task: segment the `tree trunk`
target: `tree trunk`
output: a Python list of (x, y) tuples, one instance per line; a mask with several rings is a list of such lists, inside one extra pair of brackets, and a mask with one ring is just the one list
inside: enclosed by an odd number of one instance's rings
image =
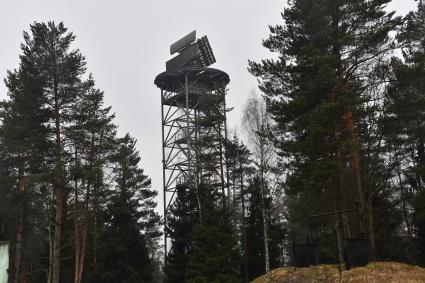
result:
[(23, 225), (23, 195), (25, 187), (25, 181), (23, 165), (23, 158), (21, 151), (19, 154), (19, 163), (20, 161), (18, 172), (19, 170), (18, 177), (18, 191), (17, 193), (18, 197), (16, 221), (16, 244), (15, 248), (14, 267), (15, 274), (14, 275), (14, 283), (18, 283), (22, 281), (20, 280), (21, 274), (21, 262), (23, 245), (22, 241)]
[(341, 215), (337, 214), (334, 216), (335, 230), (336, 239), (337, 249), (337, 258), (339, 266), (343, 265), (344, 263), (344, 245), (342, 228), (340, 216)]
[[(343, 170), (341, 150), (340, 139), (340, 132), (335, 124), (333, 132), (333, 137), (335, 160), (337, 165), (336, 168), (336, 176), (334, 176), (333, 184), (331, 186), (331, 194), (333, 206), (334, 211), (342, 210), (346, 210), (346, 202), (345, 193), (343, 185)], [(345, 213), (341, 214), (334, 214), (334, 227), (336, 239), (337, 251), (337, 257), (339, 265), (343, 264), (344, 252), (344, 242), (343, 244), (344, 231), (343, 227), (345, 226), (349, 232), (348, 225), (348, 221), (347, 217)], [(329, 97), (329, 101), (332, 103), (336, 103), (336, 88), (331, 90)]]
[(261, 187), (262, 207), (262, 216), (263, 228), (264, 248), (265, 272), (267, 273), (270, 271), (270, 267), (269, 248), (269, 240), (267, 220), (266, 205), (265, 197), (266, 197), (264, 184), (265, 182), (264, 174), (262, 171), (261, 176)]
[[(77, 283), (80, 283), (82, 280), (85, 256), (86, 246), (88, 231), (88, 220), (89, 216), (88, 209), (89, 196), (86, 197), (86, 202), (84, 210), (84, 220), (82, 229), (81, 242), (79, 246), (80, 246), (79, 259), (78, 264), (79, 262), (78, 273), (78, 279)], [(89, 194), (89, 187), (87, 190), (87, 194)]]
[[(343, 175), (343, 170), (340, 141), (338, 130), (334, 129), (335, 149), (335, 155), (337, 163), (336, 190), (336, 195), (334, 196), (336, 203), (336, 209), (344, 211), (347, 210), (346, 196), (345, 195)], [(348, 217), (346, 213), (341, 213), (341, 223), (345, 232), (346, 236), (350, 236), (351, 232)]]
[[(75, 178), (74, 183), (74, 187), (75, 201), (74, 199), (75, 207), (75, 224), (74, 229), (75, 229), (74, 233), (75, 241), (75, 261), (74, 282), (78, 283), (79, 266), (79, 262), (80, 254), (79, 255), (80, 249), (79, 245), (80, 239), (79, 228), (78, 213), (79, 215), (78, 192), (78, 181), (76, 176)], [(77, 164), (77, 149), (75, 149), (75, 167)]]
[[(345, 203), (345, 193), (343, 188), (342, 165), (340, 144), (339, 139), (338, 132), (335, 128), (334, 132), (335, 156), (337, 163), (337, 176), (335, 176), (334, 187), (332, 196), (334, 207), (334, 211), (346, 210)], [(348, 222), (347, 217), (345, 213), (341, 214), (336, 214), (334, 219), (335, 225), (335, 229), (337, 245), (338, 261), (340, 265), (343, 263), (344, 257), (344, 227), (346, 228), (348, 226)]]
[(51, 205), (49, 205), (48, 208), (48, 225), (49, 253), (49, 263), (47, 273), (47, 283), (51, 283), (52, 281), (52, 276), (53, 258), (53, 246), (52, 231), (51, 226), (52, 228), (51, 217)]
[(369, 247), (369, 256), (372, 261), (375, 258), (376, 250), (373, 219), (373, 197), (372, 190), (368, 190), (367, 196), (367, 200), (366, 204), (367, 204), (365, 212), (366, 214), (366, 221), (368, 229), (367, 228)]
[(96, 269), (97, 257), (97, 227), (98, 223), (97, 218), (97, 211), (95, 211), (94, 214), (93, 232), (93, 260), (94, 266)]
[(52, 279), (52, 283), (59, 283), (60, 277), (60, 255), (61, 249), (62, 227), (63, 203), (63, 192), (62, 187), (60, 184), (60, 180), (55, 180), (56, 194), (55, 192), (56, 202), (55, 225), (55, 230), (53, 246)]
[(418, 170), (416, 171), (420, 172), (419, 175), (420, 175), (421, 183), (423, 183), (425, 179), (425, 148), (424, 139), (422, 135), (423, 134), (419, 134), (418, 141), (417, 156), (418, 154)]
[[(333, 131), (333, 140), (335, 153), (336, 169), (336, 174), (335, 178), (333, 191), (332, 196), (334, 203), (334, 210), (346, 210), (347, 208), (345, 192), (344, 187), (342, 157), (341, 151), (340, 132), (336, 125)], [(341, 219), (341, 224), (345, 227), (347, 234), (350, 234), (350, 230), (348, 218), (346, 214), (347, 213), (343, 213)], [(330, 103), (336, 103), (336, 87), (330, 93), (329, 98)], [(337, 239), (341, 238), (341, 235), (337, 234)], [(337, 222), (335, 222), (335, 229), (338, 227)], [(340, 217), (335, 218), (339, 219)]]
[(410, 221), (410, 217), (407, 208), (407, 199), (406, 194), (404, 191), (401, 175), (400, 164), (398, 158), (397, 159), (397, 173), (400, 189), (400, 190), (402, 205), (404, 219), (406, 226), (409, 238), (413, 243), (413, 234)]
[(241, 195), (242, 215), (242, 219), (243, 235), (243, 239), (244, 259), (244, 277), (245, 283), (248, 283), (248, 252), (247, 239), (246, 222), (245, 215), (244, 186), (243, 181), (242, 162), (241, 165), (241, 172), (240, 183)]
[[(375, 251), (373, 219), (373, 207), (371, 202), (366, 209), (363, 193), (360, 164), (359, 146), (357, 138), (357, 135), (353, 120), (352, 105), (348, 105), (344, 112), (345, 127), (348, 133), (350, 142), (349, 147), (351, 159), (352, 172), (353, 172), (355, 188), (360, 212), (360, 218), (359, 223), (361, 236), (366, 232), (369, 240), (369, 250), (371, 257), (374, 257)], [(337, 72), (337, 78), (339, 82), (339, 90), (342, 96), (346, 96), (349, 94), (348, 83), (344, 73), (341, 58), (341, 52), (337, 46), (335, 49), (335, 54), (337, 57), (337, 64), (336, 68)]]
[[(370, 248), (375, 245), (370, 240), (374, 238), (373, 231), (373, 224), (368, 220), (372, 219), (372, 208), (367, 212), (371, 215), (365, 216), (365, 206), (362, 188), (361, 178), (360, 161), (357, 137), (353, 121), (352, 109), (352, 105), (348, 105), (344, 111), (345, 125), (347, 131), (349, 135), (350, 143), (350, 151), (352, 170), (353, 171), (355, 187), (358, 199), (360, 214), (359, 227), (360, 225), (360, 233), (363, 234), (364, 230), (364, 223), (368, 222), (368, 230)], [(335, 67), (336, 71), (336, 78), (338, 82), (337, 88), (342, 96), (346, 96), (349, 94), (348, 83), (343, 70), (341, 50), (341, 46), (336, 42), (333, 48), (333, 53), (335, 57), (336, 63)], [(339, 25), (341, 21), (339, 10), (339, 4), (336, 2), (335, 11), (332, 16), (332, 25), (335, 32), (339, 33)], [(337, 33), (336, 39), (339, 35)]]
[(89, 218), (89, 207), (91, 191), (91, 182), (92, 184), (91, 176), (93, 168), (94, 161), (95, 155), (95, 134), (92, 130), (91, 135), (90, 155), (89, 164), (89, 172), (90, 176), (87, 185), (85, 201), (84, 208), (84, 217), (82, 229), (81, 242), (79, 246), (80, 247), (79, 258), (78, 277), (78, 281), (75, 283), (81, 283), (82, 279), (85, 258), (87, 238), (88, 234)]
[(55, 201), (56, 205), (55, 220), (55, 232), (53, 246), (52, 276), (52, 283), (59, 283), (60, 279), (60, 255), (61, 249), (62, 229), (63, 207), (64, 203), (63, 196), (63, 168), (61, 152), (62, 143), (61, 142), (60, 115), (58, 93), (58, 87), (57, 82), (55, 77), (54, 86), (54, 103), (55, 131), (56, 137), (55, 141), (56, 147), (56, 170), (53, 184), (53, 188), (55, 193)]

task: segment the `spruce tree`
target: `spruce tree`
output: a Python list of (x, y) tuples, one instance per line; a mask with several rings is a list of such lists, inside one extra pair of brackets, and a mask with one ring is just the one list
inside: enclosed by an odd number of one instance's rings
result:
[(248, 203), (248, 209), (249, 213), (246, 218), (247, 224), (247, 230), (248, 258), (248, 278), (250, 281), (266, 273), (264, 258), (265, 258), (264, 245), (260, 245), (259, 243), (265, 243), (262, 239), (264, 237), (263, 228), (263, 219), (262, 215), (263, 207), (264, 203), (268, 212), (267, 225), (270, 246), (269, 244), (270, 266), (272, 270), (283, 265), (282, 258), (283, 242), (285, 238), (284, 228), (280, 221), (274, 217), (270, 211), (273, 209), (272, 204), (272, 198), (269, 197), (263, 201), (263, 197), (261, 193), (262, 186), (261, 183), (261, 178), (257, 175), (252, 178), (246, 191), (249, 196)]
[(219, 195), (213, 193), (212, 187), (202, 184), (199, 187), (200, 198), (203, 211), (202, 218), (194, 229), (192, 239), (192, 249), (189, 256), (189, 262), (186, 271), (185, 278), (185, 282), (240, 282), (239, 277), (240, 257), (236, 239), (231, 221), (231, 216), (229, 212), (225, 207), (217, 206), (219, 202)]
[(98, 272), (96, 278), (99, 282), (125, 282), (129, 283), (134, 282), (149, 282), (152, 278), (152, 261), (149, 255), (148, 244), (151, 231), (147, 230), (146, 221), (148, 222), (151, 215), (145, 216), (146, 212), (150, 210), (153, 194), (150, 189), (150, 180), (139, 166), (140, 157), (138, 152), (135, 147), (136, 142), (129, 134), (118, 140), (118, 148), (112, 159), (115, 164), (113, 171), (115, 184), (115, 190), (111, 192), (111, 198), (109, 203), (105, 212), (105, 225), (102, 230), (98, 251)]
[(244, 278), (244, 282), (248, 282), (249, 265), (248, 256), (250, 252), (248, 245), (247, 222), (246, 218), (247, 212), (246, 189), (245, 183), (252, 174), (254, 170), (251, 165), (251, 159), (250, 161), (251, 154), (247, 147), (242, 143), (238, 143), (237, 150), (238, 169), (236, 169), (239, 188), (239, 193), (241, 216), (241, 226), (242, 230), (241, 237), (241, 246), (243, 257), (242, 273)]
[(189, 256), (192, 250), (192, 235), (195, 225), (199, 221), (198, 206), (194, 188), (183, 183), (176, 186), (176, 198), (172, 206), (171, 206), (167, 221), (169, 229), (167, 232), (171, 241), (171, 248), (167, 256), (165, 266), (165, 278), (166, 282), (177, 282), (175, 283), (185, 282), (185, 276), (187, 268), (188, 268)]

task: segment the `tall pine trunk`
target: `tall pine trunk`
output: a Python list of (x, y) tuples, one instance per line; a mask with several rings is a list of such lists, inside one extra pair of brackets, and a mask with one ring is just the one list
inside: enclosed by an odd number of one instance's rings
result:
[[(80, 234), (79, 213), (80, 208), (79, 205), (78, 182), (78, 180), (76, 176), (75, 175), (74, 186), (74, 190), (75, 218), (74, 228), (75, 254), (75, 263), (74, 278), (74, 282), (77, 283), (79, 282), (79, 278), (80, 258), (80, 240), (81, 236)], [(78, 153), (77, 146), (75, 149), (74, 156), (75, 163), (74, 165), (76, 169), (77, 167)]]
[[(362, 184), (360, 164), (359, 144), (356, 131), (353, 120), (352, 106), (348, 105), (344, 112), (345, 127), (348, 133), (349, 139), (349, 146), (351, 161), (351, 165), (354, 178), (354, 181), (360, 213), (360, 233), (362, 234), (366, 231), (369, 243), (369, 255), (373, 258), (375, 254), (375, 242), (373, 222), (372, 192), (369, 193), (367, 207), (366, 207), (364, 199), (364, 193), (362, 188)], [(339, 82), (341, 95), (345, 96), (349, 95), (348, 83), (344, 74), (341, 59), (341, 51), (336, 47), (337, 63), (337, 78)]]
[(83, 225), (81, 231), (81, 237), (79, 237), (80, 241), (81, 241), (78, 246), (80, 249), (78, 253), (79, 256), (78, 261), (78, 271), (76, 283), (81, 283), (83, 274), (85, 258), (87, 241), (88, 236), (89, 218), (89, 207), (91, 192), (91, 176), (94, 162), (95, 152), (95, 134), (93, 130), (91, 134), (90, 154), (89, 167), (88, 166), (90, 176), (87, 185), (85, 201), (84, 205), (83, 220)]
[(53, 244), (52, 276), (52, 283), (60, 283), (60, 257), (61, 249), (62, 229), (63, 207), (64, 203), (63, 196), (63, 169), (61, 151), (62, 144), (61, 141), (60, 116), (58, 93), (58, 84), (55, 76), (54, 81), (54, 107), (55, 129), (56, 139), (55, 137), (56, 153), (56, 167), (53, 185), (53, 187), (55, 194), (55, 202), (56, 206), (55, 217), (55, 228)]
[[(365, 228), (364, 225), (366, 224), (369, 243), (369, 251), (372, 256), (375, 254), (374, 233), (372, 218), (373, 213), (372, 209), (372, 205), (369, 205), (367, 211), (365, 209), (365, 205), (362, 187), (360, 164), (359, 146), (352, 113), (353, 105), (347, 105), (344, 111), (345, 128), (348, 134), (349, 141), (349, 148), (351, 160), (351, 165), (354, 178), (354, 184), (360, 212), (359, 227), (360, 225), (360, 233), (364, 233)], [(342, 60), (342, 48), (336, 39), (332, 54), (335, 56), (335, 63), (337, 86), (341, 96), (345, 97), (349, 95), (349, 90), (346, 75), (344, 72)], [(339, 39), (339, 26), (341, 22), (341, 15), (339, 9), (340, 8), (338, 3), (336, 3), (334, 12), (332, 15), (332, 24), (336, 37), (334, 38)]]
[(47, 215), (48, 217), (48, 230), (49, 250), (49, 263), (47, 273), (47, 283), (51, 283), (52, 281), (52, 277), (53, 257), (53, 245), (52, 232), (51, 211), (52, 204), (49, 204), (48, 209)]
[[(343, 171), (342, 155), (341, 150), (340, 131), (335, 124), (333, 132), (333, 143), (335, 152), (336, 170), (336, 174), (333, 181), (331, 194), (332, 198), (333, 208), (335, 212), (341, 210), (346, 210), (346, 200), (344, 188)], [(344, 236), (344, 227), (348, 228), (348, 221), (346, 213), (340, 214), (338, 213), (334, 215), (334, 227), (337, 244), (337, 250), (338, 260), (339, 264), (342, 264), (344, 256), (344, 244), (343, 240)], [(337, 93), (336, 88), (333, 88), (329, 95), (329, 102), (333, 104), (336, 103), (336, 95)]]
[[(80, 240), (79, 239), (80, 237), (79, 230), (78, 211), (79, 213), (78, 196), (78, 183), (76, 177), (75, 179), (74, 189), (75, 199), (74, 201), (75, 205), (75, 219), (74, 226), (75, 256), (75, 265), (74, 278), (74, 282), (76, 283), (78, 282), (79, 266), (79, 260), (80, 256), (79, 254), (80, 250), (79, 245)], [(75, 151), (75, 158), (77, 158), (77, 151)]]
[(52, 283), (59, 283), (60, 275), (60, 254), (61, 250), (62, 228), (63, 202), (63, 191), (62, 187), (60, 183), (60, 177), (55, 177), (55, 196), (56, 200), (55, 201), (56, 205), (55, 218), (55, 229), (53, 243), (53, 250), (52, 273)]
[(90, 189), (90, 184), (87, 185), (86, 200), (84, 210), (84, 220), (82, 228), (81, 237), (81, 242), (79, 245), (80, 249), (79, 254), (79, 258), (78, 265), (79, 263), (78, 272), (78, 277), (77, 283), (81, 283), (82, 279), (84, 264), (86, 250), (86, 246), (88, 233), (89, 211)]

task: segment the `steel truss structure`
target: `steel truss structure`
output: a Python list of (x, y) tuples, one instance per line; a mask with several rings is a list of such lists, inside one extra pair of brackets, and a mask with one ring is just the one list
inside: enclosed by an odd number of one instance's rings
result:
[(162, 135), (163, 193), (164, 215), (164, 235), (165, 257), (168, 252), (167, 246), (168, 230), (167, 216), (175, 200), (177, 191), (176, 186), (180, 184), (187, 184), (189, 188), (197, 189), (200, 183), (207, 183), (221, 189), (223, 196), (228, 190), (225, 145), (227, 139), (226, 118), (226, 106), (225, 101), (226, 87), (229, 82), (229, 77), (224, 71), (206, 67), (193, 67), (189, 68), (181, 68), (171, 71), (163, 72), (156, 77), (155, 83), (161, 90)]

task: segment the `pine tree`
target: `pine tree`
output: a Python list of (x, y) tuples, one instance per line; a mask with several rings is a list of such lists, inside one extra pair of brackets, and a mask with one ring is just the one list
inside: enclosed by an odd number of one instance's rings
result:
[[(370, 250), (373, 256), (375, 243), (373, 229), (372, 193), (366, 191), (361, 182), (360, 154), (361, 150), (356, 130), (356, 123), (361, 120), (359, 109), (362, 105), (363, 91), (368, 75), (364, 76), (381, 58), (393, 48), (389, 34), (393, 30), (400, 24), (400, 18), (393, 18), (394, 13), (388, 13), (383, 9), (390, 0), (374, 1), (322, 0), (318, 1), (306, 0), (293, 0), (283, 14), (284, 25), (270, 27), (271, 36), (263, 43), (265, 47), (279, 55), (278, 60), (264, 60), (259, 63), (250, 62), (250, 72), (260, 78), (260, 88), (266, 95), (268, 109), (276, 123), (274, 130), (275, 143), (282, 157), (286, 157), (288, 172), (287, 184), (291, 184), (291, 189), (302, 190), (307, 187), (309, 191), (324, 192), (334, 201), (332, 209), (345, 209), (350, 190), (360, 204), (362, 217), (365, 221), (370, 243)], [(348, 223), (344, 215), (338, 222)], [(348, 159), (352, 165), (349, 171), (346, 166)], [(342, 249), (338, 257), (342, 260)]]
[(2, 147), (6, 156), (2, 160), (2, 167), (10, 174), (1, 176), (4, 183), (14, 183), (12, 187), (16, 187), (16, 191), (13, 195), (16, 200), (16, 226), (15, 230), (16, 234), (14, 241), (15, 245), (12, 282), (19, 282), (26, 279), (23, 261), (24, 249), (23, 244), (25, 239), (30, 239), (30, 235), (25, 235), (24, 231), (31, 231), (28, 226), (29, 214), (36, 214), (35, 206), (29, 200), (29, 196), (36, 196), (36, 184), (42, 180), (41, 172), (45, 167), (48, 154), (46, 137), (49, 131), (45, 125), (48, 116), (44, 108), (44, 99), (42, 95), (42, 82), (34, 70), (33, 58), (21, 58), (20, 69), (12, 72), (9, 71), (5, 82), (8, 89), (9, 100), (2, 102), (0, 117), (2, 124), (0, 134), (2, 138)]
[[(31, 24), (29, 32), (24, 33), (19, 69), (9, 72), (5, 81), (8, 88), (9, 100), (0, 102), (0, 195), (0, 238), (10, 241), (13, 245), (11, 256), (11, 282), (106, 282), (102, 278), (111, 282), (123, 282), (121, 278), (126, 278), (131, 282), (151, 282), (152, 260), (158, 265), (158, 245), (160, 217), (155, 211), (157, 192), (150, 187), (150, 181), (138, 166), (140, 158), (135, 148), (135, 140), (128, 136), (117, 141), (115, 136), (116, 126), (109, 107), (104, 106), (104, 93), (96, 88), (91, 74), (85, 79), (85, 60), (78, 50), (72, 50), (70, 46), (76, 37), (62, 25), (51, 22)], [(118, 271), (126, 275), (119, 278), (114, 275), (101, 272), (116, 267), (114, 258), (122, 252), (121, 248), (127, 249), (130, 257), (124, 258)], [(128, 238), (120, 233), (117, 229), (128, 230)], [(111, 190), (111, 184), (116, 185), (115, 190)], [(117, 241), (111, 244), (110, 237)]]
[(104, 107), (104, 93), (94, 87), (94, 82), (91, 77), (82, 86), (83, 91), (79, 93), (76, 100), (72, 106), (72, 123), (65, 130), (66, 135), (72, 138), (73, 158), (72, 174), (74, 194), (74, 232), (75, 254), (75, 264), (74, 281), (78, 283), (82, 281), (84, 264), (86, 255), (86, 249), (89, 233), (89, 223), (93, 223), (91, 230), (93, 238), (93, 263), (96, 263), (96, 236), (99, 208), (99, 204), (103, 202), (107, 188), (104, 181), (104, 171), (113, 152), (116, 146), (115, 141), (116, 129), (117, 127), (113, 124), (114, 114), (110, 114), (111, 107)]
[(65, 166), (66, 162), (65, 139), (63, 130), (65, 126), (70, 120), (69, 109), (80, 90), (81, 82), (81, 77), (85, 71), (85, 62), (83, 57), (78, 50), (71, 50), (71, 43), (75, 40), (75, 36), (60, 22), (57, 26), (54, 22), (44, 23), (35, 23), (30, 26), (31, 34), (24, 32), (24, 38), (25, 42), (22, 46), (23, 55), (21, 56), (21, 60), (26, 60), (33, 59), (34, 71), (38, 74), (42, 84), (42, 91), (49, 115), (49, 122), (52, 126), (49, 136), (49, 140), (53, 143), (52, 150), (54, 157), (52, 161), (51, 172), (52, 177), (50, 181), (52, 185), (53, 189), (55, 204), (55, 224), (51, 265), (51, 271), (49, 275), (51, 274), (51, 283), (58, 283), (60, 280), (60, 263), (62, 243), (62, 228), (64, 208), (66, 201), (63, 197), (66, 195), (65, 188), (66, 178)]

